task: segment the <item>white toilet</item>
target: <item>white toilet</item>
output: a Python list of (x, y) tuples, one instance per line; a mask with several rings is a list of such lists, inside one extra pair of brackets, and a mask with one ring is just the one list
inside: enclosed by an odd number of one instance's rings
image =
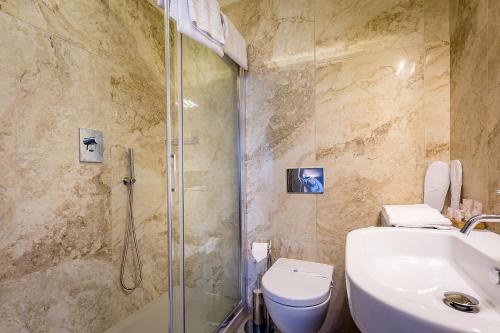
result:
[(265, 303), (272, 319), (279, 330), (283, 333), (316, 333), (322, 325), (326, 315), (331, 295), (332, 279), (334, 267), (329, 265), (299, 260), (279, 258), (262, 277), (262, 285)]

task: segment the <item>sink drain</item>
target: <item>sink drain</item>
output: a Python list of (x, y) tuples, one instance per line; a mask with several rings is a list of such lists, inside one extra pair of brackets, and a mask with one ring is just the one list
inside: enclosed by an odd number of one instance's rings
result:
[(450, 307), (458, 311), (469, 313), (475, 313), (479, 312), (479, 301), (472, 296), (459, 292), (445, 292), (443, 302)]

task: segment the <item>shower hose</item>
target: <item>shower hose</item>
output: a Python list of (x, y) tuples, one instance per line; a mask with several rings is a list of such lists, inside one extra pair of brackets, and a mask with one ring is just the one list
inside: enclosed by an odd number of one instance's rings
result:
[[(128, 211), (127, 222), (124, 240), (120, 272), (120, 282), (122, 290), (128, 293), (133, 291), (140, 286), (142, 279), (142, 264), (139, 251), (136, 234), (135, 227), (133, 207), (133, 186), (135, 182), (134, 173), (134, 161), (133, 150), (129, 149), (128, 153), (130, 172), (130, 177), (126, 177), (122, 180), (128, 191)], [(135, 270), (133, 276), (133, 280), (131, 285), (127, 285), (125, 281), (125, 275), (127, 258), (129, 251), (128, 251), (130, 242), (132, 242), (133, 250), (132, 252), (134, 257), (132, 262), (135, 262)]]

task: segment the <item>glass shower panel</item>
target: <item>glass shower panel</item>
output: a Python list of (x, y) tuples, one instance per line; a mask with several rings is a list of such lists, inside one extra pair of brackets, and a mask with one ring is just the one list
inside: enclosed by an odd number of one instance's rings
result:
[(240, 196), (238, 145), (238, 67), (229, 59), (221, 58), (207, 48), (188, 38), (182, 37), (182, 93), (183, 101), (182, 124), (183, 150), (183, 166), (184, 285), (185, 331), (190, 333), (213, 332), (241, 300), (240, 269)]

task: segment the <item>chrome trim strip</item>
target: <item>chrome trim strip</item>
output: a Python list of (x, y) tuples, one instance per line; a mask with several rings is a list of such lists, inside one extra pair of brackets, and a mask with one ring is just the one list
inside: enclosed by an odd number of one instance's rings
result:
[(238, 304), (230, 313), (223, 322), (219, 325), (215, 331), (217, 333), (229, 333), (236, 332), (240, 325), (242, 325), (248, 313), (248, 309), (246, 304), (242, 299)]
[(164, 17), (165, 49), (165, 75), (166, 97), (166, 130), (167, 134), (166, 151), (168, 164), (167, 165), (167, 210), (168, 244), (168, 265), (169, 303), (169, 332), (174, 333), (173, 320), (174, 315), (173, 310), (173, 242), (172, 219), (172, 193), (171, 188), (172, 180), (172, 176), (169, 157), (171, 156), (171, 127), (170, 88), (170, 70), (171, 72), (170, 63), (170, 12), (170, 1), (168, 0), (164, 2)]
[(176, 35), (179, 43), (177, 48), (178, 66), (177, 64), (178, 98), (178, 139), (179, 170), (178, 168), (179, 206), (178, 220), (179, 236), (179, 294), (179, 310), (181, 314), (179, 325), (179, 332), (185, 332), (186, 322), (185, 295), (185, 272), (184, 267), (185, 249), (184, 234), (185, 236), (184, 223), (184, 150), (184, 137), (183, 133), (184, 125), (184, 114), (183, 91), (183, 77), (182, 73), (183, 67), (183, 36), (179, 31)]
[(246, 110), (245, 85), (246, 71), (240, 66), (238, 80), (238, 90), (239, 103), (238, 108), (239, 130), (238, 144), (239, 152), (239, 172), (240, 184), (239, 188), (240, 192), (240, 271), (241, 297), (245, 304), (247, 303), (247, 264), (246, 260), (247, 254), (247, 231), (246, 214), (247, 210), (246, 189), (246, 173), (245, 154), (246, 148), (245, 144), (246, 132)]

